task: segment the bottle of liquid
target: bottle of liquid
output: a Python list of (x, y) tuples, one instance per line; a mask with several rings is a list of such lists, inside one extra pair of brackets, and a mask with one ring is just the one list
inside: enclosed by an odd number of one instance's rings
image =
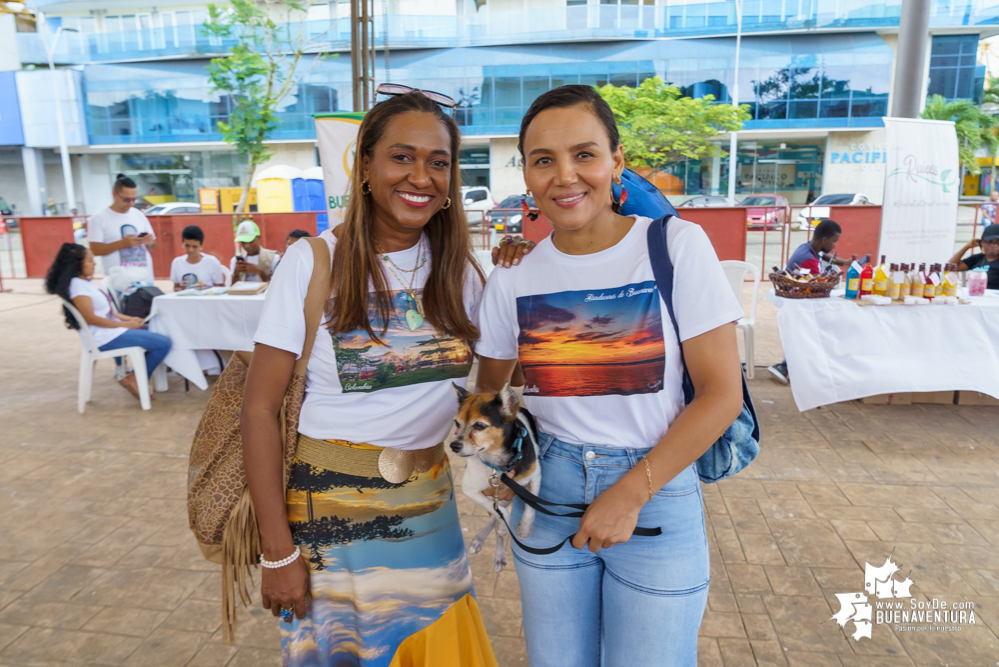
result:
[(890, 265), (889, 272), (890, 280), (888, 290), (888, 295), (891, 299), (896, 301), (900, 299), (901, 287), (904, 280), (903, 273), (898, 265), (894, 263)]
[(911, 290), (912, 286), (910, 274), (910, 268), (908, 264), (902, 264), (899, 272), (901, 276), (900, 283), (899, 300), (902, 300), (906, 297), (911, 295)]
[(858, 299), (862, 270), (857, 261), (857, 255), (854, 254), (850, 265), (847, 272), (847, 284), (845, 297), (848, 299)]
[(924, 298), (932, 299), (942, 295), (941, 285), (940, 268), (940, 264), (931, 264), (930, 269), (927, 275), (927, 283), (924, 288)]
[(925, 262), (919, 266), (919, 267), (912, 275), (912, 281), (911, 290), (912, 296), (919, 298), (924, 298), (925, 278)]
[(959, 279), (956, 270), (956, 265), (948, 263), (945, 268), (944, 284), (944, 296), (957, 296), (958, 291)]
[(868, 263), (863, 268), (861, 275), (861, 282), (859, 295), (862, 296), (873, 293), (874, 283), (874, 268)]
[(885, 264), (886, 256), (881, 254), (881, 260), (875, 272), (874, 277), (873, 294), (881, 296), (887, 296), (888, 294), (891, 277), (889, 265)]

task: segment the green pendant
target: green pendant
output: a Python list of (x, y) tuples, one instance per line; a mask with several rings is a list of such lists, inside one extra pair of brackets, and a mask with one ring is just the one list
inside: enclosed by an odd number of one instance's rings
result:
[(422, 326), (424, 322), (424, 317), (415, 310), (409, 309), (405, 314), (406, 321), (408, 326), (411, 331), (414, 331)]

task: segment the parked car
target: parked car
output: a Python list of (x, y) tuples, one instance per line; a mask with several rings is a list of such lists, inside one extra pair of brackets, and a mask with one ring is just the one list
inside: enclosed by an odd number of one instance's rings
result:
[(491, 192), (487, 186), (464, 186), (461, 188), (463, 200), (463, 205), (466, 210), (478, 210), (487, 211), (497, 207)]
[(740, 205), (738, 201), (724, 196), (698, 196), (686, 201), (679, 205), (679, 207), (734, 207)]
[(0, 197), (0, 215), (8, 216), (12, 216), (13, 212), (11, 208), (6, 201), (6, 200)]
[[(498, 210), (492, 210), (489, 214), (490, 224), (494, 230), (502, 233), (513, 234), (522, 234), (521, 196), (517, 195), (505, 198), (497, 207)], [(535, 202), (533, 196), (527, 196), (527, 205), (534, 210)], [(517, 211), (509, 210), (503, 209), (514, 209)]]
[(153, 215), (172, 215), (196, 213), (200, 213), (200, 205), (192, 202), (169, 202), (157, 205), (151, 207), (144, 212), (146, 216)]
[(750, 195), (741, 202), (742, 206), (749, 207), (746, 212), (748, 229), (773, 229), (788, 222), (790, 217), (790, 206), (786, 197), (778, 195)]
[(857, 193), (858, 194), (829, 194), (820, 196), (800, 211), (797, 217), (798, 230), (806, 230), (817, 225), (821, 219), (830, 217), (830, 206), (855, 205), (866, 205), (871, 203), (866, 195)]

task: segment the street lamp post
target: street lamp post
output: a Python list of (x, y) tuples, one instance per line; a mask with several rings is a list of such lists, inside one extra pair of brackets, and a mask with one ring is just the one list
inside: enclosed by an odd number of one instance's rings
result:
[[(67, 204), (70, 213), (77, 208), (70, 157), (68, 151), (63, 121), (59, 81), (55, 81), (54, 89), (55, 101), (60, 152), (64, 182), (67, 199)], [(75, 29), (58, 27), (51, 42), (48, 39), (48, 28), (43, 13), (36, 13), (37, 19), (42, 25), (42, 33), (45, 44), (50, 72), (55, 72), (54, 61), (54, 54), (59, 38), (64, 31), (79, 32)]]
[[(741, 43), (742, 13), (742, 0), (734, 0), (736, 9), (737, 27), (733, 84), (731, 91), (731, 101), (734, 108), (738, 109), (739, 81), (739, 66)], [(736, 194), (737, 172), (737, 131), (731, 131), (730, 136), (728, 182), (728, 198), (734, 200)]]

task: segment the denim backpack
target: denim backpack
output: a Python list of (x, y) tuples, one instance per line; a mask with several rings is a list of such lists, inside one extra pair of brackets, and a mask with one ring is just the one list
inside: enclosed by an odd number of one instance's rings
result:
[[(744, 375), (742, 379), (743, 395), (743, 406), (741, 414), (726, 431), (696, 462), (697, 472), (702, 482), (711, 483), (733, 476), (747, 466), (759, 453), (760, 427)], [(668, 221), (673, 215), (667, 214), (649, 224), (648, 233), (648, 251), (656, 283), (669, 314), (678, 342), (680, 341), (680, 332), (674, 311), (672, 298), (674, 269), (668, 253), (667, 240)], [(689, 404), (694, 399), (694, 389), (684, 360), (683, 385), (685, 404)], [(683, 356), (681, 345), (681, 361)]]
[[(621, 215), (625, 216), (636, 215), (651, 217), (655, 219), (665, 215), (678, 216), (676, 210), (656, 187), (646, 179), (629, 169), (625, 169), (621, 176), (621, 186), (627, 190), (628, 195), (626, 201), (621, 207)], [(620, 200), (621, 196), (620, 192), (616, 190), (614, 194), (615, 201)]]

